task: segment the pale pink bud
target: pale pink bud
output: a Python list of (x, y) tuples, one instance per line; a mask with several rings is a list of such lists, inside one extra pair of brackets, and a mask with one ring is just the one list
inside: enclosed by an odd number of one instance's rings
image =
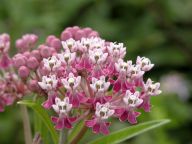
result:
[(51, 41), (51, 46), (55, 48), (56, 51), (59, 51), (61, 48), (62, 47), (61, 42), (58, 38), (56, 38)]
[(27, 78), (29, 76), (30, 72), (30, 70), (25, 66), (21, 66), (18, 71), (19, 76), (22, 78)]
[(50, 47), (44, 45), (40, 45), (39, 47), (40, 53), (43, 58), (47, 58), (51, 56), (51, 54)]
[(81, 29), (79, 28), (81, 27), (75, 26), (71, 28), (73, 29), (69, 30), (72, 32), (73, 36), (74, 36), (77, 31)]
[(33, 56), (39, 61), (43, 60), (42, 59), (41, 55), (40, 54), (39, 50), (34, 50), (31, 52), (32, 56)]
[(17, 41), (16, 39), (16, 49), (17, 47), (20, 53), (21, 51), (21, 53), (25, 51), (26, 50), (22, 48), (25, 47), (25, 44), (23, 40), (22, 39), (18, 39)]
[(87, 37), (93, 30), (91, 28), (87, 27), (88, 28), (84, 28), (83, 30)]
[(27, 61), (27, 64), (28, 68), (32, 69), (36, 69), (39, 65), (39, 64), (38, 60), (34, 57), (30, 57)]
[(90, 37), (98, 37), (99, 36), (98, 32), (94, 31), (93, 31), (87, 36)]
[(13, 61), (13, 65), (17, 68), (21, 67), (19, 66), (24, 66), (26, 63), (26, 57), (25, 56), (21, 54), (18, 54), (14, 56)]
[(38, 40), (38, 36), (33, 34), (31, 34), (30, 37), (30, 43), (34, 45), (37, 41)]
[(61, 40), (64, 41), (68, 39), (72, 38), (72, 33), (69, 31), (66, 30), (62, 32), (61, 35)]
[(27, 58), (29, 58), (31, 54), (31, 53), (27, 51), (28, 52), (24, 52), (23, 55)]
[(75, 40), (80, 40), (81, 38), (86, 36), (85, 32), (82, 30), (78, 30), (75, 34)]
[(46, 39), (46, 44), (50, 46), (51, 45), (51, 41), (56, 38), (54, 35), (49, 35)]
[(34, 92), (38, 92), (36, 91), (40, 90), (40, 88), (38, 84), (38, 81), (36, 80), (30, 80), (28, 84), (29, 91), (30, 90)]

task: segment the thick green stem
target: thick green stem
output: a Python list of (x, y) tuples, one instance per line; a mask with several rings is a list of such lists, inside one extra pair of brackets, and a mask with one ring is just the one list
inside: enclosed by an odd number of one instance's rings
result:
[(68, 134), (68, 131), (65, 127), (64, 129), (60, 131), (59, 144), (67, 144), (68, 139), (67, 141)]
[(24, 134), (25, 140), (25, 144), (32, 144), (32, 139), (31, 128), (30, 124), (29, 117), (27, 109), (27, 107), (23, 105), (19, 106), (21, 107), (22, 118), (23, 120)]

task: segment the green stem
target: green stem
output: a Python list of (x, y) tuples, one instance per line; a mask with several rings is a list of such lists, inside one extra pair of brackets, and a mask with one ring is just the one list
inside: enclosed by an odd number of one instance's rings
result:
[(60, 131), (59, 144), (67, 144), (67, 141), (68, 131), (65, 127), (64, 129)]
[(78, 142), (82, 139), (86, 132), (88, 128), (84, 125), (78, 134), (70, 143), (71, 144), (78, 144)]
[(22, 115), (23, 123), (24, 130), (25, 144), (32, 144), (32, 139), (31, 128), (30, 124), (29, 117), (27, 109), (27, 107), (23, 105), (20, 106)]
[[(85, 122), (83, 126), (81, 129), (77, 135), (78, 136), (74, 136), (76, 137), (69, 143), (72, 144), (78, 144), (79, 142), (83, 137), (88, 129), (86, 125), (85, 126)], [(92, 113), (89, 113), (85, 119), (85, 120), (91, 118), (92, 117)]]

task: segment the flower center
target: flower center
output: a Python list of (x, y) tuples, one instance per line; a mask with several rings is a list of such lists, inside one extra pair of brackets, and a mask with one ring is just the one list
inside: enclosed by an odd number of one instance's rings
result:
[(75, 82), (74, 78), (69, 78), (68, 81), (70, 86), (74, 86), (74, 82)]

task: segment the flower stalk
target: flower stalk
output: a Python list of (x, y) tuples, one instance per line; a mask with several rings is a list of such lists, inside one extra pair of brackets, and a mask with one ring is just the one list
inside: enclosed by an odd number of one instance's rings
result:
[(68, 142), (68, 131), (65, 127), (65, 129), (60, 130), (59, 143), (60, 144), (67, 144)]
[(23, 105), (20, 106), (23, 122), (24, 132), (25, 144), (32, 144), (32, 138), (31, 129), (29, 117), (27, 109), (27, 107)]

